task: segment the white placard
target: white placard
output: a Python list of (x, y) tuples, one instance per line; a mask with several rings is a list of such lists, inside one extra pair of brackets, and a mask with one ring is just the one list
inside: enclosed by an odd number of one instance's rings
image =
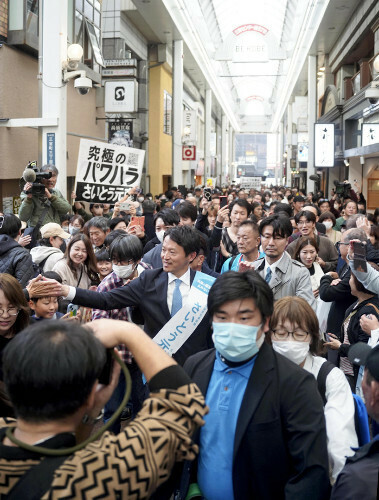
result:
[(315, 167), (334, 167), (335, 147), (335, 137), (334, 133), (335, 125), (330, 123), (326, 124), (318, 124), (318, 122), (315, 126)]
[(94, 203), (114, 203), (127, 194), (129, 189), (140, 184), (145, 151), (133, 148), (84, 139), (80, 139), (80, 144), (76, 175), (76, 189), (77, 201), (86, 201)]
[(261, 188), (262, 178), (260, 177), (240, 177), (239, 179), (240, 187), (245, 189), (255, 189), (260, 190)]
[(362, 133), (362, 146), (365, 146), (378, 143), (379, 141), (379, 123), (364, 123), (366, 124), (362, 124), (361, 135)]

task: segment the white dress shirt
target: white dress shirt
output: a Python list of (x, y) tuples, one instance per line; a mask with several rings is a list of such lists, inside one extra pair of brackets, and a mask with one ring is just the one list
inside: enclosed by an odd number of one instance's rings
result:
[[(331, 480), (333, 484), (344, 466), (347, 456), (351, 456), (355, 453), (350, 447), (358, 447), (358, 441), (355, 429), (355, 420), (354, 422), (355, 409), (354, 402), (350, 387), (342, 371), (336, 367), (330, 371), (326, 379), (326, 386), (325, 397), (327, 402), (324, 408), (327, 436), (327, 443), (330, 468), (332, 469)], [(327, 360), (321, 357), (314, 356), (309, 353), (305, 361), (304, 369), (313, 374), (316, 379), (322, 364)]]
[[(182, 297), (182, 305), (184, 305), (188, 297), (190, 290), (191, 285), (190, 280), (190, 269), (189, 267), (185, 274), (179, 278), (182, 282), (180, 285), (179, 289), (181, 293)], [(170, 312), (171, 313), (173, 297), (173, 293), (175, 288), (175, 280), (178, 279), (175, 275), (169, 272), (168, 275), (167, 301), (167, 305)]]
[(277, 266), (283, 258), (284, 253), (284, 251), (282, 255), (277, 261), (273, 262), (275, 263), (269, 264), (266, 258), (265, 259), (265, 264), (264, 275), (266, 278), (268, 268), (270, 268), (273, 276), (275, 272), (275, 270)]

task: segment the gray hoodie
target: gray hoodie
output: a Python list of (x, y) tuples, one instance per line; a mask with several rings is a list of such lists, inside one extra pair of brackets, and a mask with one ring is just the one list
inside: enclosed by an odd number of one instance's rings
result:
[(51, 271), (58, 260), (59, 261), (64, 256), (63, 252), (59, 248), (44, 246), (38, 246), (31, 249), (30, 254), (34, 263), (39, 264), (45, 259), (47, 259), (43, 267), (43, 272)]

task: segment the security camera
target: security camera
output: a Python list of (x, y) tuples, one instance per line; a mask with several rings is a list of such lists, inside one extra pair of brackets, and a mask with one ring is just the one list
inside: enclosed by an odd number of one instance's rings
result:
[(378, 103), (379, 99), (379, 82), (372, 82), (370, 88), (365, 91), (365, 98), (369, 99), (370, 104), (374, 105)]
[(86, 77), (81, 77), (83, 78), (78, 78), (74, 80), (74, 86), (77, 90), (80, 95), (86, 95), (92, 87), (92, 80)]

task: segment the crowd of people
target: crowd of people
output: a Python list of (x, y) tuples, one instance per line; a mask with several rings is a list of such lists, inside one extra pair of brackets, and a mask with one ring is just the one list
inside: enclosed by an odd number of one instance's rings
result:
[[(378, 489), (379, 443), (379, 208), (369, 214), (359, 185), (338, 193), (306, 193), (296, 188), (243, 189), (239, 186), (172, 188), (156, 196), (135, 187), (113, 206), (101, 203), (84, 204), (72, 193), (70, 202), (56, 189), (58, 169), (48, 164), (40, 170), (51, 174), (44, 182), (44, 195), (26, 182), (18, 215), (0, 213), (0, 498), (56, 498), (253, 499), (375, 499)], [(101, 435), (96, 430), (101, 419), (108, 429)]]

